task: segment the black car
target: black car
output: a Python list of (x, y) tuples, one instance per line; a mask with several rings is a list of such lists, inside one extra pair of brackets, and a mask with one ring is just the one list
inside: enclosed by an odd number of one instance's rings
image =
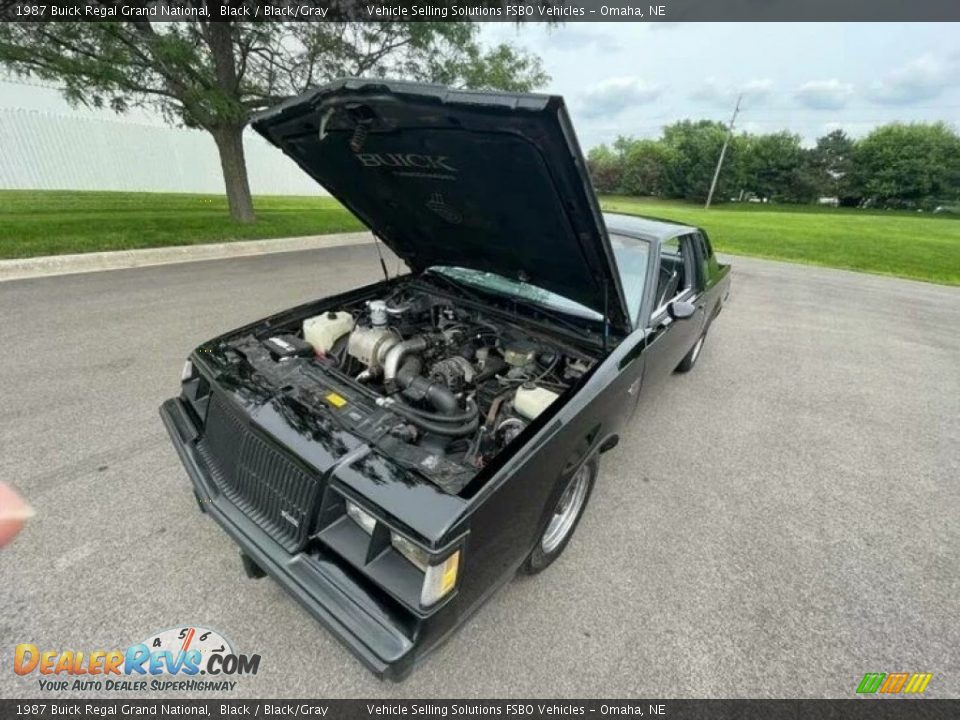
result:
[(185, 365), (179, 396), (164, 403), (160, 413), (191, 479), (199, 504), (238, 544), (249, 576), (273, 576), (375, 673), (398, 680), (517, 572), (538, 573), (555, 560), (569, 541), (594, 489), (601, 455), (615, 447), (640, 398), (671, 372), (690, 370), (729, 291), (729, 268), (716, 260), (704, 231), (667, 221), (601, 213), (561, 97), (466, 91), (398, 82), (343, 80), (296, 97), (255, 119), (254, 126), (361, 219), (410, 268), (407, 274), (301, 306), (240, 328), (196, 348)]

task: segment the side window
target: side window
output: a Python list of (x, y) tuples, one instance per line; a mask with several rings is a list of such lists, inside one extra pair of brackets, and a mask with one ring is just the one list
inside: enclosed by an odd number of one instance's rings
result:
[(628, 304), (632, 322), (636, 324), (638, 320), (640, 307), (646, 283), (650, 244), (645, 240), (615, 234), (611, 234), (610, 238), (625, 297)]
[(704, 258), (712, 258), (713, 254), (713, 251), (706, 233), (700, 231), (697, 235), (702, 245)]
[(701, 286), (705, 286), (709, 275), (708, 259), (711, 253), (708, 243), (703, 234), (698, 232), (692, 235), (695, 252), (696, 262)]
[(710, 276), (717, 271), (717, 261), (714, 256), (713, 251), (706, 233), (700, 231), (694, 235), (697, 252), (697, 261), (700, 267), (701, 275), (701, 282), (704, 287), (708, 284)]
[(660, 265), (658, 272), (658, 285), (654, 308), (659, 309), (665, 307), (670, 301), (693, 286), (692, 278), (694, 266), (693, 259), (694, 255), (690, 235), (680, 238), (673, 238), (661, 244)]

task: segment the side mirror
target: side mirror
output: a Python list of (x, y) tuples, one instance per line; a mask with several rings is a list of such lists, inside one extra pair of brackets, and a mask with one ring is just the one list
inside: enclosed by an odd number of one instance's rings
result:
[(685, 301), (674, 301), (668, 305), (667, 310), (668, 315), (674, 320), (680, 320), (687, 319), (693, 316), (696, 311), (696, 307), (693, 303)]

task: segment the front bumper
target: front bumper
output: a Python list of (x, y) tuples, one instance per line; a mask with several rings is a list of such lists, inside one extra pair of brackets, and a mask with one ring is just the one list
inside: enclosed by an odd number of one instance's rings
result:
[(403, 625), (371, 592), (348, 575), (335, 560), (319, 551), (307, 551), (291, 554), (285, 550), (218, 492), (196, 447), (198, 432), (182, 401), (177, 397), (162, 403), (160, 414), (180, 458), (192, 482), (202, 509), (212, 517), (256, 564), (276, 580), (378, 677), (400, 680), (409, 673), (418, 655), (415, 639), (418, 633)]

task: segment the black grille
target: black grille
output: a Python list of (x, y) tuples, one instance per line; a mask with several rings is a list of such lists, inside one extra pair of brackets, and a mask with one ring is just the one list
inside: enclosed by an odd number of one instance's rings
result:
[(320, 487), (318, 479), (298, 467), (288, 456), (255, 433), (225, 402), (215, 395), (210, 404), (203, 440), (199, 444), (202, 456), (207, 463), (214, 481), (223, 494), (286, 549), (292, 552), (302, 548), (307, 539)]

